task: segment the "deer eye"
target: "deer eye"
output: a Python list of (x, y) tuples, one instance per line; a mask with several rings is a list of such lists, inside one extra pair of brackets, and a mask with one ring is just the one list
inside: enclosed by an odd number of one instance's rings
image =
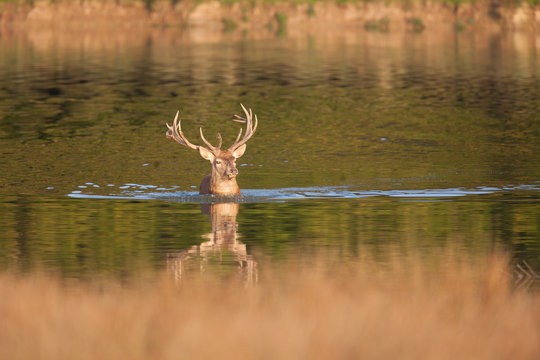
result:
[(222, 163), (222, 161), (221, 160), (217, 160), (215, 161), (216, 165), (221, 165)]

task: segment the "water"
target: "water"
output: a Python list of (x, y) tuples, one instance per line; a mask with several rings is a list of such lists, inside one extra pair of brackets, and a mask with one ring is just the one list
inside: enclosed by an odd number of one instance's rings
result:
[[(502, 249), (510, 251), (516, 262), (524, 260), (540, 270), (540, 67), (538, 49), (526, 35), (461, 33), (448, 35), (361, 33), (332, 39), (292, 38), (231, 40), (214, 43), (177, 40), (173, 30), (119, 43), (90, 38), (67, 42), (41, 42), (29, 37), (0, 38), (0, 267), (26, 273), (43, 269), (79, 279), (100, 276), (131, 277), (159, 269), (198, 271), (210, 258), (220, 272), (241, 267), (251, 278), (260, 264), (302, 261), (312, 256), (352, 262), (370, 251), (383, 261), (389, 249), (410, 253), (453, 245), (464, 255)], [(184, 133), (193, 142), (199, 144), (198, 127), (212, 141), (219, 130), (226, 146), (233, 141), (240, 125), (229, 120), (241, 112), (240, 103), (252, 108), (260, 120), (259, 130), (248, 143), (246, 154), (238, 160), (238, 181), (244, 195), (230, 200), (238, 205), (226, 207), (223, 200), (197, 194), (198, 185), (211, 166), (195, 152), (165, 138), (165, 126), (180, 108)]]
[[(500, 193), (509, 193), (521, 191), (534, 192), (540, 191), (540, 181), (533, 185), (507, 186), (499, 188), (493, 187), (481, 187), (470, 189), (460, 188), (438, 189), (408, 190), (354, 190), (346, 186), (332, 187), (314, 187), (270, 189), (244, 189), (241, 196), (227, 197), (212, 195), (201, 195), (197, 192), (183, 191), (173, 191), (177, 187), (167, 188), (151, 185), (126, 184), (119, 187), (116, 192), (111, 192), (105, 195), (95, 194), (101, 186), (91, 183), (77, 186), (78, 190), (72, 191), (68, 196), (74, 198), (99, 199), (132, 199), (145, 200), (159, 199), (177, 202), (209, 204), (226, 202), (241, 203), (260, 202), (276, 200), (289, 201), (308, 199), (340, 198), (345, 199), (357, 199), (378, 196), (382, 197), (440, 199), (448, 197), (460, 197), (470, 195), (480, 195)], [(114, 185), (108, 183), (107, 187), (110, 192)]]

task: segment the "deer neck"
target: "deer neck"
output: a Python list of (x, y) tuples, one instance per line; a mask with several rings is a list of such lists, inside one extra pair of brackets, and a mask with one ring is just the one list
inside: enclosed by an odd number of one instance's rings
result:
[(210, 179), (210, 183), (209, 190), (210, 194), (226, 196), (240, 195), (241, 193), (235, 177), (231, 179), (225, 179), (220, 177), (216, 174), (212, 174)]

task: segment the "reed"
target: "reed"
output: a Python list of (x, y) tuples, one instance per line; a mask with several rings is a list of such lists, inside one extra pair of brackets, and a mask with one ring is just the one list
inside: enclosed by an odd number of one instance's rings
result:
[(389, 359), (539, 359), (540, 354), (540, 298), (536, 293), (515, 288), (508, 270), (507, 257), (499, 255), (463, 260), (452, 254), (446, 253), (433, 257), (409, 256), (380, 264), (369, 258), (345, 265), (328, 266), (328, 262), (312, 261), (308, 264), (277, 269), (267, 266), (261, 269), (258, 283), (247, 284), (234, 278), (190, 277), (178, 285), (166, 272), (153, 281), (125, 284), (114, 282), (94, 284), (71, 282), (44, 275), (17, 276), (3, 273), (0, 278), (0, 359), (182, 359), (213, 358), (256, 359), (332, 359), (348, 358)]

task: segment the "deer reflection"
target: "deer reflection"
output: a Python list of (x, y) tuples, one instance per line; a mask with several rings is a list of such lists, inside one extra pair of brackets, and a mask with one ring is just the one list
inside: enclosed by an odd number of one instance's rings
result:
[(175, 253), (169, 253), (167, 257), (167, 271), (172, 274), (177, 282), (181, 282), (187, 274), (194, 267), (198, 267), (200, 272), (204, 273), (217, 266), (217, 271), (226, 272), (231, 269), (244, 281), (248, 283), (252, 283), (257, 282), (257, 264), (247, 252), (246, 245), (237, 239), (239, 236), (237, 232), (238, 226), (236, 219), (240, 206), (236, 203), (218, 203), (216, 204), (205, 204), (201, 205), (201, 211), (209, 216), (211, 223), (212, 231), (202, 237), (208, 240), (198, 245), (193, 245), (190, 249)]

